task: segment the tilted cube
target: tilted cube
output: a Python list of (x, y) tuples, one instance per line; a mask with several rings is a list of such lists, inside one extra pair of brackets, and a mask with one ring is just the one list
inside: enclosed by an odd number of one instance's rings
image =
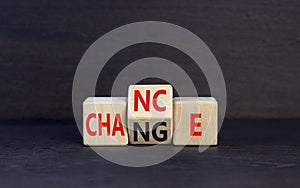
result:
[(173, 104), (172, 100), (173, 94), (172, 85), (130, 85), (128, 92), (128, 126), (129, 142), (132, 144), (167, 144), (171, 143), (172, 132), (173, 128)]

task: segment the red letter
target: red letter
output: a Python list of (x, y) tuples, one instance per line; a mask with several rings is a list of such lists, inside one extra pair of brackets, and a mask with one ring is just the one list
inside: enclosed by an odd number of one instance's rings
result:
[(92, 114), (89, 114), (86, 120), (86, 125), (87, 133), (91, 136), (96, 136), (96, 131), (92, 131), (90, 128), (90, 124), (89, 126), (90, 121), (92, 118), (96, 118), (96, 114), (94, 113), (90, 113)]
[(150, 97), (150, 90), (146, 90), (146, 103), (143, 99), (141, 94), (139, 90), (135, 90), (134, 93), (134, 111), (138, 111), (138, 99), (140, 99), (141, 103), (143, 106), (145, 110), (145, 111), (149, 111)]
[[(120, 114), (116, 114), (114, 122), (114, 128), (113, 126), (112, 136), (115, 136), (116, 132), (116, 131), (120, 131), (122, 136), (126, 135), (124, 133), (124, 131), (121, 119)], [(117, 124), (121, 125), (117, 127)]]
[(166, 106), (162, 107), (159, 107), (157, 103), (157, 99), (159, 95), (163, 94), (166, 95), (166, 90), (159, 90), (154, 94), (153, 99), (153, 105), (156, 110), (161, 112), (162, 111), (166, 111)]
[(102, 122), (102, 114), (100, 114), (102, 113), (98, 114), (98, 119), (99, 129), (99, 133), (98, 131), (99, 136), (102, 136), (102, 127), (107, 127), (107, 136), (110, 136), (110, 116), (109, 112), (106, 116), (106, 118), (107, 122)]
[(196, 123), (195, 120), (197, 118), (201, 118), (201, 114), (191, 114), (190, 117), (190, 136), (201, 136), (202, 134), (202, 132), (201, 131), (197, 132), (195, 132), (195, 128), (198, 127), (202, 126), (201, 125), (201, 123), (200, 122)]

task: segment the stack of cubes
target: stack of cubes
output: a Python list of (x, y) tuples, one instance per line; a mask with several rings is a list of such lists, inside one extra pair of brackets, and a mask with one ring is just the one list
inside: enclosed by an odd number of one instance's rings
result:
[(206, 146), (213, 145), (217, 145), (218, 129), (218, 109), (217, 101), (212, 97), (177, 97), (173, 98), (173, 90), (171, 85), (131, 85), (128, 90), (128, 97), (89, 97), (83, 103), (83, 141), (84, 145), (95, 146), (118, 146), (130, 144), (138, 145), (139, 144), (163, 144), (186, 145), (201, 145)]

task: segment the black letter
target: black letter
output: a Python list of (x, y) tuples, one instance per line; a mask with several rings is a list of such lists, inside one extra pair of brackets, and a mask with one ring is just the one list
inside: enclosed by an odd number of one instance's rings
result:
[(160, 130), (160, 134), (161, 134), (164, 136), (162, 137), (161, 138), (157, 136), (156, 129), (160, 126), (165, 126), (166, 128), (167, 124), (166, 126), (166, 122), (160, 122), (156, 123), (153, 127), (152, 134), (153, 134), (153, 138), (157, 141), (163, 142), (163, 141), (167, 140), (167, 130)]
[(138, 122), (134, 122), (134, 141), (138, 141), (137, 130), (138, 129), (142, 136), (145, 141), (149, 141), (149, 122), (145, 122), (145, 129), (146, 129), (144, 133)]

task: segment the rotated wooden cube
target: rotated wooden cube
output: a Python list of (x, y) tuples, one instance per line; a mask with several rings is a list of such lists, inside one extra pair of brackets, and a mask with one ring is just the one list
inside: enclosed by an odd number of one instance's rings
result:
[(172, 100), (173, 94), (172, 85), (130, 85), (128, 92), (128, 126), (129, 142), (132, 144), (167, 144), (171, 143), (172, 134), (173, 130), (173, 104)]
[(218, 139), (218, 105), (216, 100), (212, 97), (176, 97), (173, 101), (174, 116), (173, 117), (174, 128), (173, 137), (173, 145), (205, 145), (207, 146), (212, 145), (217, 145)]

